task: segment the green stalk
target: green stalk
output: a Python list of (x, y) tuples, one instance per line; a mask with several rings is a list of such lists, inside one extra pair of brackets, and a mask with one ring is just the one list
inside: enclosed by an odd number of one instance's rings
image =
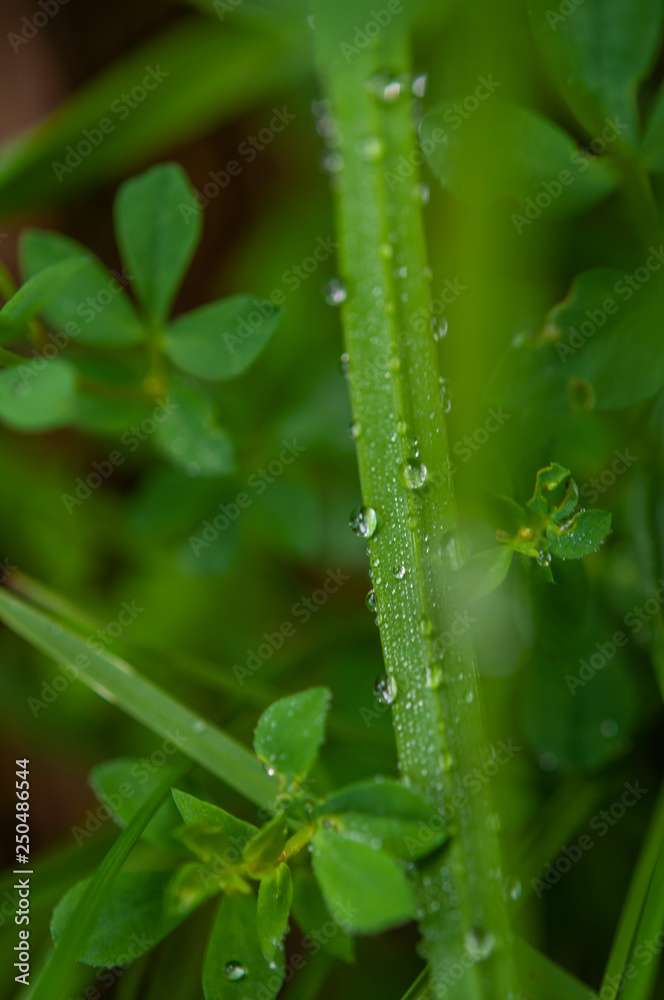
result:
[[(446, 808), (452, 834), (452, 848), (416, 874), (423, 950), (431, 966), (430, 995), (479, 1000), (507, 1000), (516, 993), (495, 813), (486, 783), (469, 779), (487, 760), (477, 676), (470, 635), (455, 616), (454, 581), (460, 554), (437, 351), (430, 323), (429, 293), (409, 92), (405, 82), (409, 69), (400, 23), (397, 37), (387, 40), (386, 30), (375, 44), (347, 58), (341, 46), (352, 37), (352, 29), (344, 30), (337, 6), (317, 0), (315, 18), (319, 63), (336, 128), (338, 172), (335, 181), (342, 270), (347, 290), (343, 320), (364, 511), (355, 527), (368, 541), (384, 658), (389, 681), (400, 768), (405, 779), (427, 791), (440, 813)], [(394, 100), (396, 87), (384, 94), (377, 73), (403, 86)], [(455, 623), (462, 636), (449, 644), (450, 629)], [(345, 26), (356, 23), (351, 12)]]

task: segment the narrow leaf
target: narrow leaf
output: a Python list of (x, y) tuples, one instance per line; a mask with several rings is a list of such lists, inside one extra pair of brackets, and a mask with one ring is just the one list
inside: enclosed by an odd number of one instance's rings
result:
[(75, 671), (76, 675), (93, 690), (115, 703), (126, 713), (164, 738), (176, 742), (182, 753), (199, 763), (256, 804), (271, 807), (276, 790), (276, 784), (264, 771), (249, 751), (221, 730), (206, 722), (140, 675), (126, 662), (107, 652), (90, 648), (86, 639), (60, 624), (49, 615), (35, 609), (3, 588), (0, 588), (0, 618), (9, 627), (51, 658)]
[(330, 830), (321, 830), (315, 836), (313, 842), (313, 868), (329, 911), (333, 916), (339, 912), (346, 913), (349, 927), (354, 933), (374, 933), (403, 924), (414, 917), (416, 908), (414, 894), (404, 871), (396, 860), (386, 853), (363, 843), (349, 840)]
[(292, 901), (293, 892), (291, 872), (287, 864), (282, 863), (260, 882), (257, 907), (257, 927), (263, 954), (268, 962), (274, 961), (286, 932)]
[[(43, 311), (46, 306), (59, 295), (63, 287), (67, 285), (82, 267), (84, 262), (81, 258), (74, 257), (52, 264), (26, 281), (16, 293), (0, 310), (0, 326), (21, 327)], [(9, 339), (3, 334), (2, 340)]]
[(326, 718), (332, 693), (326, 688), (313, 688), (307, 691), (277, 701), (264, 712), (257, 725), (254, 738), (254, 746), (257, 757), (269, 768), (277, 773), (289, 784), (306, 777), (313, 765), (324, 739)]
[(203, 989), (205, 1000), (254, 1000), (260, 996), (262, 1000), (272, 1000), (280, 990), (284, 976), (284, 961), (283, 952), (278, 952), (272, 967), (263, 955), (256, 922), (256, 896), (231, 895), (223, 897), (219, 906), (206, 952), (203, 973)]
[[(92, 770), (89, 781), (98, 800), (110, 808), (115, 821), (122, 827), (127, 825), (150, 795), (159, 780), (159, 772), (145, 767), (145, 763), (137, 759), (117, 759), (102, 763)], [(180, 816), (172, 800), (166, 800), (143, 832), (143, 839), (157, 846), (183, 854), (182, 847), (173, 834), (180, 824)]]
[(264, 348), (279, 324), (282, 312), (270, 302), (264, 302), (246, 295), (237, 295), (202, 307), (177, 319), (166, 330), (164, 344), (166, 352), (176, 366), (189, 374), (212, 381), (225, 381), (239, 376), (250, 366)]
[(137, 293), (153, 323), (160, 324), (166, 319), (183, 277), (199, 242), (202, 228), (200, 212), (188, 218), (186, 210), (193, 200), (194, 191), (184, 170), (178, 164), (170, 163), (157, 166), (123, 184), (119, 191), (114, 205), (116, 236), (127, 270), (134, 274)]

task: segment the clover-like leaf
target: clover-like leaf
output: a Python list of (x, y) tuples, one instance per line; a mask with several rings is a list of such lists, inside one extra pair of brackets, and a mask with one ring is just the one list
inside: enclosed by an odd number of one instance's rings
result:
[(250, 366), (264, 348), (277, 327), (281, 317), (281, 311), (272, 304), (246, 295), (238, 295), (212, 303), (179, 317), (167, 329), (164, 336), (164, 348), (171, 361), (184, 372), (209, 381), (225, 381), (239, 376)]
[(326, 688), (319, 687), (311, 689), (275, 702), (263, 713), (257, 725), (254, 738), (254, 748), (257, 756), (272, 772), (277, 773), (289, 786), (306, 777), (314, 763), (324, 739), (326, 718), (332, 693)]
[(345, 913), (346, 926), (353, 933), (376, 933), (405, 923), (415, 915), (416, 906), (413, 890), (401, 865), (394, 857), (363, 842), (346, 839), (334, 830), (324, 829), (318, 831), (313, 840), (312, 864), (330, 915), (340, 912)]
[(125, 347), (138, 343), (145, 338), (145, 331), (125, 290), (133, 275), (125, 273), (112, 273), (85, 247), (69, 238), (53, 232), (38, 230), (28, 230), (21, 242), (22, 269), (27, 280), (54, 264), (70, 259), (78, 259), (80, 266), (60, 289), (57, 298), (51, 300), (43, 311), (48, 324), (56, 331), (77, 342), (102, 347)]
[(232, 442), (227, 432), (216, 424), (213, 404), (208, 398), (184, 388), (175, 387), (170, 394), (169, 401), (171, 405), (168, 417), (158, 424), (155, 434), (155, 443), (158, 449), (178, 467), (189, 474), (215, 477), (231, 474), (234, 468), (234, 454)]
[(487, 595), (500, 587), (506, 578), (512, 563), (514, 551), (506, 546), (499, 546), (477, 553), (468, 559), (459, 572), (458, 590), (460, 604), (469, 604)]
[(287, 864), (281, 863), (269, 874), (262, 879), (259, 889), (257, 907), (257, 927), (263, 953), (268, 962), (272, 962), (280, 949), (287, 927), (292, 901), (293, 892), (291, 872)]
[(555, 81), (579, 120), (594, 137), (600, 138), (602, 129), (613, 125), (622, 140), (635, 146), (638, 137), (639, 125), (636, 99), (638, 84), (648, 74), (657, 52), (661, 22), (661, 8), (659, 0), (584, 0), (568, 11), (552, 6), (549, 0), (529, 0), (530, 19), (538, 46)]
[(40, 358), (22, 365), (0, 371), (0, 420), (16, 430), (36, 433), (61, 427), (70, 423), (76, 407), (76, 371), (70, 363), (60, 358), (49, 361)]
[(247, 863), (259, 865), (272, 864), (279, 858), (290, 835), (286, 818), (283, 813), (278, 813), (249, 841), (244, 850), (244, 859)]
[[(91, 966), (108, 968), (127, 965), (153, 948), (179, 924), (186, 914), (165, 914), (165, 892), (171, 877), (171, 872), (121, 872), (114, 880), (105, 900), (95, 926), (91, 929), (83, 951), (78, 957), (78, 961)], [(85, 880), (78, 883), (67, 892), (56, 906), (51, 920), (51, 933), (56, 943), (63, 932), (89, 882)]]
[(45, 309), (53, 299), (57, 298), (63, 289), (84, 266), (83, 258), (71, 257), (52, 264), (26, 281), (0, 310), (0, 341), (7, 342), (16, 339), (17, 331)]
[(194, 192), (186, 173), (178, 164), (168, 163), (155, 166), (141, 175), (125, 182), (118, 191), (114, 206), (116, 238), (128, 271), (133, 274), (137, 293), (151, 321), (158, 325), (166, 319), (183, 277), (199, 242), (201, 233), (201, 216), (199, 212), (187, 213), (182, 210), (192, 203)]
[(283, 951), (277, 951), (271, 965), (264, 957), (257, 926), (257, 908), (256, 897), (233, 894), (222, 898), (215, 918), (204, 961), (203, 976), (203, 989), (205, 1000), (254, 1000), (259, 996), (264, 1000), (272, 1000), (280, 990), (284, 979), (285, 965)]
[(384, 779), (358, 782), (331, 794), (314, 812), (317, 817), (330, 817), (334, 828), (341, 836), (382, 849), (399, 857), (409, 859), (424, 857), (443, 844), (448, 835), (440, 816), (429, 800), (394, 780)]
[(167, 886), (165, 896), (165, 913), (170, 916), (185, 917), (219, 892), (222, 887), (221, 881), (208, 866), (199, 862), (190, 862), (177, 868), (173, 874)]

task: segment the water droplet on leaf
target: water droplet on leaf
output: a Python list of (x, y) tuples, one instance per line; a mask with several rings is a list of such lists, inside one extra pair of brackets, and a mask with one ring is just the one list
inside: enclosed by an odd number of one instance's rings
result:
[(243, 978), (246, 974), (246, 970), (240, 962), (234, 961), (229, 961), (224, 967), (224, 974), (229, 981), (237, 981)]
[(394, 679), (382, 674), (376, 681), (374, 691), (375, 696), (378, 702), (389, 705), (395, 702), (397, 695), (397, 686)]
[(374, 535), (377, 528), (377, 516), (375, 510), (370, 507), (362, 507), (352, 513), (349, 525), (356, 535), (365, 538), (370, 538)]
[(427, 479), (428, 472), (426, 466), (417, 460), (413, 459), (407, 459), (399, 465), (399, 476), (404, 486), (409, 489), (417, 489), (423, 486)]
[(347, 292), (344, 284), (338, 279), (332, 279), (323, 287), (323, 295), (327, 304), (333, 306), (338, 306), (345, 302), (347, 297)]
[(474, 928), (467, 932), (464, 938), (465, 949), (474, 962), (479, 962), (487, 959), (493, 952), (495, 945), (495, 938), (491, 932), (478, 928)]

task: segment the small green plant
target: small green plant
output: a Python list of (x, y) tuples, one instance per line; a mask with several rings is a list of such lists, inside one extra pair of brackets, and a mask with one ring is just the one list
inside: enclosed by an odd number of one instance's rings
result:
[[(233, 444), (229, 433), (217, 423), (216, 386), (242, 374), (263, 350), (278, 325), (281, 313), (273, 304), (244, 295), (230, 296), (170, 320), (172, 305), (201, 238), (201, 215), (182, 212), (196, 197), (185, 172), (176, 164), (163, 164), (125, 183), (117, 193), (114, 215), (116, 236), (124, 265), (120, 273), (111, 273), (90, 251), (73, 240), (53, 232), (34, 230), (25, 232), (20, 250), (25, 282), (0, 310), (0, 339), (4, 369), (0, 374), (0, 419), (15, 430), (37, 432), (71, 425), (87, 432), (120, 436), (133, 449), (149, 438), (159, 453), (190, 476), (225, 477), (234, 470)], [(33, 351), (28, 358), (7, 349), (29, 337)], [(137, 295), (135, 304), (128, 294), (129, 288)]]

